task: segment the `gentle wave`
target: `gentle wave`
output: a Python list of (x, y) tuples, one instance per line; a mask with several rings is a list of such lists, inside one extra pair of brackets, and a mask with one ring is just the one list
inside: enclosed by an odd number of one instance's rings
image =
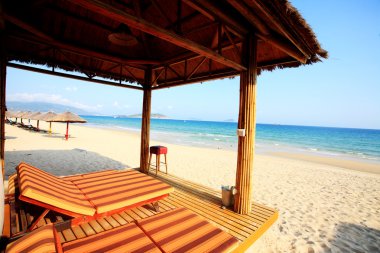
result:
[[(331, 156), (345, 156), (375, 161), (380, 160), (380, 130), (356, 129), (317, 127), (293, 126), (262, 124), (257, 124), (256, 141), (256, 147), (271, 150), (290, 149), (321, 154)], [(237, 123), (229, 122), (220, 122), (185, 120), (171, 120), (151, 119), (151, 130), (152, 138), (160, 141), (173, 143), (183, 145), (188, 145), (236, 150), (238, 138), (236, 135)], [(90, 125), (131, 131), (139, 132), (141, 128), (141, 119), (129, 118), (117, 118), (101, 116), (82, 116), (87, 120)]]

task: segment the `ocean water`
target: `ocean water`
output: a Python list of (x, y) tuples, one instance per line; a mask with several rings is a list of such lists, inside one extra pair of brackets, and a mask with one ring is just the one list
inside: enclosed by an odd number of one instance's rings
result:
[[(359, 129), (320, 127), (280, 125), (262, 124), (257, 124), (256, 139), (256, 152), (302, 152), (330, 156), (342, 156), (347, 158), (362, 159), (375, 162), (380, 162), (380, 130)], [(238, 137), (236, 135), (237, 123), (233, 122), (219, 122), (187, 120), (151, 119), (151, 138), (156, 140), (175, 144), (224, 149), (236, 150)], [(105, 116), (82, 116), (87, 120), (89, 125), (97, 127), (102, 127), (135, 131), (140, 131), (141, 125), (141, 119), (133, 118), (117, 118)]]

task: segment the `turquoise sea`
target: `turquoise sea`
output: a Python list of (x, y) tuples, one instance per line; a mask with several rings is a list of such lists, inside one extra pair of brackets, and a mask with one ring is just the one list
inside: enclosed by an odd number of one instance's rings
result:
[[(256, 141), (256, 152), (301, 152), (328, 156), (358, 159), (362, 159), (375, 162), (380, 162), (380, 130), (358, 129), (323, 127), (297, 126), (283, 125), (257, 124)], [(236, 150), (237, 148), (236, 122), (219, 122), (187, 120), (155, 119), (151, 119), (151, 138), (158, 141), (177, 144), (212, 148)], [(91, 126), (140, 131), (141, 125), (141, 119), (133, 118), (117, 118), (106, 116), (83, 116)]]

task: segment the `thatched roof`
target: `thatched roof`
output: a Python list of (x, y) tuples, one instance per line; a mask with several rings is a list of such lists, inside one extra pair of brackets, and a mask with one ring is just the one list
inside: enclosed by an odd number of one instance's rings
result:
[(35, 120), (39, 120), (39, 118), (41, 114), (41, 112), (35, 112), (29, 115), (29, 119)]
[(18, 112), (14, 112), (13, 117), (18, 118), (20, 118), (23, 113), (24, 115), (24, 112), (22, 111), (16, 111)]
[(49, 112), (42, 114), (36, 119), (41, 120), (48, 122), (51, 122), (52, 120), (57, 114), (53, 112)]
[(11, 118), (15, 117), (15, 115), (16, 113), (12, 111), (6, 111), (6, 115), (5, 113), (6, 117)]
[(28, 111), (24, 112), (20, 114), (19, 113), (19, 117), (25, 119), (29, 119), (29, 116), (33, 113), (31, 111)]
[[(275, 68), (295, 67), (305, 64), (315, 63), (327, 57), (327, 53), (320, 45), (313, 31), (295, 8), (287, 0), (222, 0), (218, 1), (206, 0), (122, 0), (118, 1), (108, 0), (81, 0), (71, 1), (63, 0), (31, 1), (13, 0), (3, 2), (3, 11), (7, 56), (11, 67), (18, 63), (32, 63), (65, 70), (81, 73), (83, 79), (105, 78), (115, 80), (111, 85), (136, 88), (142, 88), (146, 70), (152, 68), (153, 72), (151, 83), (155, 89), (237, 75), (245, 68), (242, 62), (242, 45), (248, 34), (255, 34), (258, 38), (258, 65), (261, 70), (271, 70)], [(115, 42), (115, 32), (122, 30), (133, 39), (134, 45), (122, 46)], [(46, 67), (38, 71), (47, 72)], [(68, 74), (60, 72), (64, 76)]]
[(88, 122), (79, 116), (73, 113), (69, 112), (63, 112), (65, 113), (58, 114), (54, 117), (49, 120), (49, 121), (54, 122), (62, 122), (79, 123), (84, 123)]

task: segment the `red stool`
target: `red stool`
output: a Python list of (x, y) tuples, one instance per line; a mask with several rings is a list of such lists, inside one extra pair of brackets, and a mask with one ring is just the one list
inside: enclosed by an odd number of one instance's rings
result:
[(165, 163), (164, 163), (166, 167), (166, 175), (167, 173), (167, 156), (166, 158), (167, 152), (167, 147), (163, 146), (151, 146), (150, 149), (149, 166), (150, 169), (151, 165), (152, 154), (155, 154), (156, 156), (156, 174), (157, 176), (157, 172), (160, 171), (160, 155), (163, 154), (165, 158)]

